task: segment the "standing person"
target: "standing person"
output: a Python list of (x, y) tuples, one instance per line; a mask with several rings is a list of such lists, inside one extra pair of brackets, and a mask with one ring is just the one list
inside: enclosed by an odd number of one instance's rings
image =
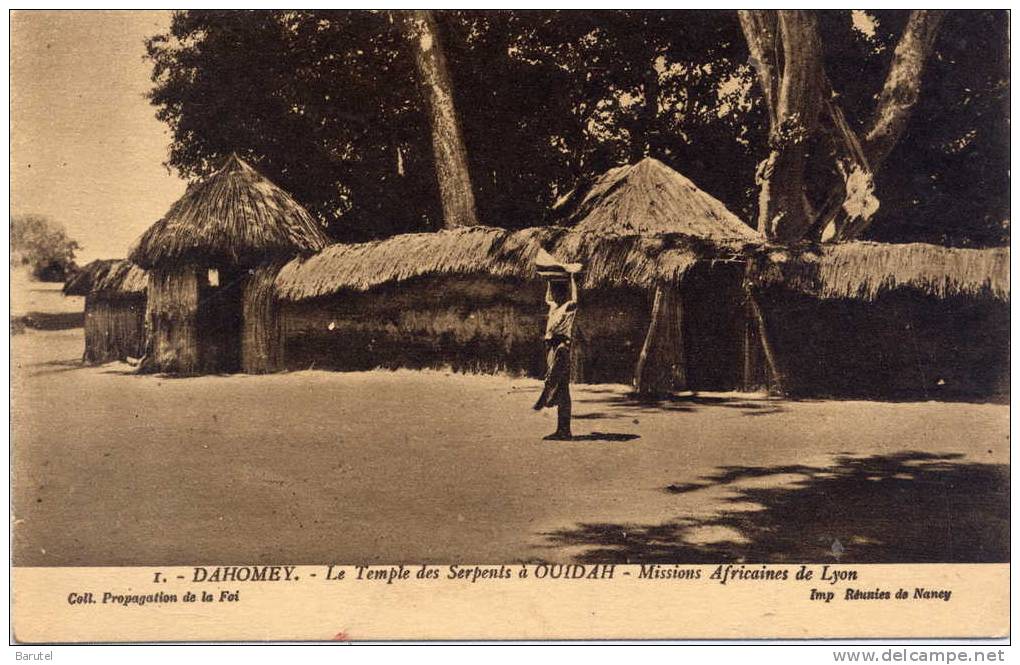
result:
[(571, 272), (569, 277), (570, 287), (569, 299), (566, 295), (564, 281), (548, 280), (545, 300), (549, 308), (545, 337), (547, 352), (547, 370), (543, 390), (534, 406), (535, 410), (557, 406), (557, 429), (553, 434), (543, 437), (547, 440), (568, 440), (572, 439), (571, 426), (571, 399), (569, 391), (570, 371), (570, 349), (578, 303), (578, 290), (575, 272)]

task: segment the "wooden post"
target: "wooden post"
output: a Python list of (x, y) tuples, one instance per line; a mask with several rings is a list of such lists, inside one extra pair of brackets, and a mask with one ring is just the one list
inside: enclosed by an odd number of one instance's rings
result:
[(749, 294), (745, 294), (743, 328), (743, 370), (742, 391), (747, 392), (754, 392), (762, 388), (761, 372), (760, 345), (756, 333), (756, 324), (754, 312), (749, 300)]
[(682, 333), (683, 325), (682, 305), (677, 288), (673, 286), (661, 286), (656, 288), (653, 301), (650, 324), (640, 353), (635, 371), (634, 386), (638, 394), (646, 396), (659, 396), (687, 388), (686, 371)]
[(752, 290), (748, 287), (747, 292), (748, 302), (757, 325), (757, 330), (771, 380), (769, 382), (769, 392), (773, 394), (784, 394), (784, 379), (779, 369), (774, 351), (768, 336), (765, 321), (760, 307)]
[(684, 333), (684, 322), (683, 291), (676, 287), (672, 289), (671, 304), (666, 310), (670, 315), (668, 330), (672, 338), (668, 340), (669, 348), (673, 350), (668, 354), (669, 360), (667, 367), (670, 372), (670, 379), (673, 391), (683, 391), (688, 389), (685, 340)]
[(587, 342), (583, 330), (575, 320), (575, 323), (572, 335), (570, 356), (571, 366), (570, 371), (571, 375), (570, 379), (571, 383), (587, 383)]

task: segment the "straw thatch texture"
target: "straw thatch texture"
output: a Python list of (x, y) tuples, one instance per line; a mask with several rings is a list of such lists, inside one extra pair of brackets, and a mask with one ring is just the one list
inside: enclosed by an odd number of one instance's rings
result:
[(581, 232), (661, 234), (679, 233), (698, 238), (722, 242), (739, 241), (753, 242), (761, 240), (761, 236), (727, 209), (723, 203), (697, 187), (692, 181), (654, 158), (647, 157), (636, 164), (613, 168), (599, 178), (585, 193), (577, 195), (580, 201), (568, 215), (565, 224)]
[(760, 236), (726, 209), (723, 204), (695, 186), (691, 181), (651, 157), (633, 165), (610, 170), (589, 189), (562, 226), (531, 228), (514, 232), (488, 227), (473, 227), (422, 234), (406, 234), (379, 241), (350, 245), (332, 245), (313, 257), (295, 260), (284, 266), (277, 280), (277, 291), (283, 299), (296, 300), (319, 297), (343, 291), (363, 291), (390, 283), (398, 283), (422, 276), (485, 274), (498, 278), (535, 279), (534, 259), (541, 247), (561, 261), (584, 263), (583, 289), (617, 286), (645, 288), (677, 283), (697, 260), (704, 258), (733, 257), (762, 242)]
[(146, 342), (146, 358), (142, 370), (186, 374), (197, 374), (200, 370), (199, 337), (197, 322), (199, 294), (198, 272), (193, 267), (182, 266), (171, 269), (158, 269), (150, 271), (145, 323), (148, 335)]
[(63, 291), (67, 295), (85, 296), (84, 319), (84, 332), (85, 346), (83, 357), (85, 362), (98, 364), (142, 355), (144, 344), (145, 297), (148, 279), (146, 272), (128, 260), (96, 260), (86, 265), (65, 283)]
[(680, 234), (651, 236), (634, 234), (621, 235), (574, 231), (561, 227), (532, 228), (515, 232), (487, 227), (471, 227), (421, 234), (406, 234), (379, 241), (355, 244), (335, 244), (310, 257), (296, 259), (284, 265), (276, 280), (278, 298), (294, 301), (325, 296), (344, 291), (365, 291), (388, 283), (399, 283), (420, 277), (430, 276), (482, 274), (500, 278), (537, 279), (533, 259), (541, 246), (562, 260), (582, 262), (585, 266), (581, 285), (586, 289), (614, 286), (647, 288), (663, 283), (676, 283), (698, 259), (707, 256), (729, 256), (732, 250), (723, 250), (713, 244)]
[(182, 198), (173, 204), (167, 214), (144, 233), (131, 254), (131, 260), (145, 268), (185, 261), (257, 266), (272, 257), (291, 257), (296, 254), (314, 252), (326, 246), (328, 239), (318, 222), (288, 194), (268, 180), (236, 155), (232, 155), (220, 169), (201, 182), (191, 185)]
[(85, 347), (83, 358), (85, 362), (97, 364), (113, 361), (142, 357), (144, 346), (144, 334), (145, 300), (144, 295), (136, 295), (132, 297), (121, 296), (113, 299), (101, 297), (94, 294), (86, 297), (84, 316), (84, 329)]
[(147, 284), (147, 275), (145, 271), (130, 261), (107, 259), (91, 261), (66, 282), (63, 289), (64, 295), (85, 296), (94, 293), (102, 293), (105, 297), (132, 296), (144, 295)]
[(971, 249), (950, 248), (927, 244), (892, 244), (869, 242), (854, 242), (796, 250), (775, 249), (761, 255), (755, 263), (755, 272), (763, 285), (783, 285), (791, 289), (823, 298), (851, 298), (869, 301), (876, 299), (881, 293), (900, 288), (909, 287), (942, 299), (957, 295), (990, 297), (1001, 300), (1009, 300), (1009, 248)]
[(256, 268), (245, 281), (243, 289), (243, 326), (241, 342), (241, 368), (243, 372), (251, 374), (270, 373), (284, 369), (283, 354), (283, 322), (279, 312), (273, 288), (273, 283), (280, 266), (276, 263)]
[[(545, 352), (541, 341), (547, 313), (543, 283), (474, 275), (437, 277), (384, 286), (368, 292), (350, 292), (334, 297), (279, 303), (286, 336), (286, 368), (294, 369), (320, 368), (324, 369), (363, 370), (377, 367), (442, 368), (467, 372), (502, 372), (542, 376), (545, 370)], [(648, 321), (648, 297), (642, 289), (605, 289), (585, 300), (578, 314), (577, 328), (583, 331), (589, 352), (576, 360), (584, 362), (584, 375), (590, 381), (629, 381)]]

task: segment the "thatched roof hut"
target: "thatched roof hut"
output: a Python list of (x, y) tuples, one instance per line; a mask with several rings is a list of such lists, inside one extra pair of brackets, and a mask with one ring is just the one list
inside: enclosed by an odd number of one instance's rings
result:
[(221, 168), (202, 181), (191, 185), (180, 199), (173, 204), (165, 216), (150, 227), (141, 237), (130, 255), (131, 260), (144, 268), (190, 261), (203, 263), (254, 266), (276, 259), (319, 251), (329, 243), (321, 224), (287, 193), (267, 179), (237, 155), (232, 153)]
[(91, 363), (100, 363), (140, 356), (144, 348), (144, 320), (148, 274), (132, 262), (125, 260), (97, 260), (88, 264), (64, 284), (63, 292), (67, 295), (85, 296), (83, 361)]
[(276, 329), (270, 304), (271, 290), (266, 288), (266, 271), (295, 256), (319, 251), (329, 243), (321, 225), (295, 200), (235, 154), (230, 156), (221, 168), (199, 183), (193, 184), (168, 212), (141, 236), (130, 258), (150, 272), (146, 319), (151, 334), (142, 369), (187, 374), (236, 371), (257, 372), (274, 371), (278, 355)]
[(63, 293), (70, 296), (86, 296), (99, 294), (109, 297), (127, 296), (126, 297), (145, 295), (148, 279), (146, 271), (129, 260), (100, 259), (91, 262), (82, 268), (64, 284)]
[[(559, 225), (512, 231), (488, 227), (457, 228), (433, 233), (405, 234), (373, 242), (331, 245), (315, 255), (295, 259), (283, 266), (275, 281), (276, 296), (286, 303), (298, 303), (340, 294), (356, 294), (432, 278), (445, 279), (445, 289), (459, 279), (504, 280), (512, 291), (540, 281), (533, 261), (541, 248), (562, 260), (585, 264), (581, 286), (587, 291), (607, 292), (605, 304), (589, 297), (586, 311), (604, 310), (620, 302), (621, 292), (609, 297), (607, 290), (629, 289), (627, 312), (616, 324), (623, 331), (648, 315), (644, 296), (664, 289), (672, 294), (685, 276), (699, 261), (733, 262), (762, 244), (760, 236), (711, 196), (696, 187), (692, 182), (655, 159), (645, 159), (637, 164), (613, 169), (576, 196), (570, 212), (563, 212)], [(518, 320), (534, 318), (529, 307), (516, 302), (511, 305)], [(676, 341), (679, 335), (656, 321), (654, 331)], [(667, 305), (651, 310), (667, 318), (675, 298), (666, 297)], [(534, 308), (542, 308), (541, 294), (534, 295)], [(463, 316), (485, 316), (481, 310)], [(635, 317), (634, 306), (646, 310)], [(450, 334), (464, 336), (459, 328)], [(519, 329), (508, 332), (520, 338)]]

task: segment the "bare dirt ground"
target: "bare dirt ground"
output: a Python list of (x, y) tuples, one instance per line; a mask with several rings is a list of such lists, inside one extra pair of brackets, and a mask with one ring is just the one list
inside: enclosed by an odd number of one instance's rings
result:
[(29, 331), (12, 337), (14, 552), (15, 565), (108, 565), (576, 561), (916, 561), (1008, 561), (1008, 406), (1001, 404), (770, 400), (761, 395), (699, 394), (657, 404), (634, 403), (623, 386), (583, 386), (574, 389), (576, 442), (546, 442), (540, 438), (554, 428), (555, 413), (530, 410), (540, 384), (533, 380), (411, 371), (347, 373), (309, 371), (267, 376), (218, 376), (184, 379), (134, 375), (126, 364), (81, 367), (82, 330)]

